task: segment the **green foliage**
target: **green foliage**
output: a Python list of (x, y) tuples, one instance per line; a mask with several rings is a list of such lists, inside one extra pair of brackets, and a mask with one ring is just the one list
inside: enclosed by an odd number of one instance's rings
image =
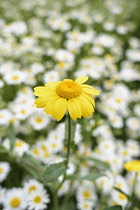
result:
[(33, 158), (32, 156), (25, 154), (24, 155), (21, 159), (20, 157), (18, 158), (20, 161), (21, 166), (30, 174), (35, 178), (39, 180), (43, 179), (42, 178), (43, 172), (44, 172), (44, 168), (40, 161), (37, 161), (39, 160)]
[(13, 150), (15, 143), (16, 138), (15, 137), (15, 133), (13, 124), (11, 123), (7, 129), (7, 137), (9, 138), (10, 142), (10, 151), (14, 151)]
[(64, 162), (61, 162), (49, 165), (46, 169), (43, 175), (43, 181), (44, 183), (55, 182), (57, 181), (59, 176), (65, 173), (67, 169), (66, 166), (66, 161), (62, 161)]
[(5, 148), (1, 145), (0, 146), (0, 154), (5, 153), (7, 152)]
[(100, 168), (106, 169), (110, 169), (110, 168), (109, 164), (103, 161), (99, 160), (95, 158), (89, 157), (85, 158), (82, 158), (82, 160), (87, 161), (92, 161), (95, 165), (96, 166)]
[(89, 180), (93, 181), (100, 177), (105, 176), (107, 175), (100, 173), (91, 173), (85, 176), (80, 177), (79, 175), (70, 175), (66, 176), (66, 179), (71, 180)]
[(102, 210), (122, 210), (122, 207), (119, 205), (113, 205), (115, 206), (108, 207)]

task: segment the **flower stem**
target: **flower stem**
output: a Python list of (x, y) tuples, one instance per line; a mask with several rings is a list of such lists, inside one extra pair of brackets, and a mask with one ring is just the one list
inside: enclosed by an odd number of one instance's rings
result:
[[(68, 128), (67, 126), (68, 131), (68, 135), (67, 138), (68, 136), (67, 146), (67, 150), (66, 165), (66, 170), (68, 167), (70, 155), (71, 140), (71, 118), (69, 114), (68, 115)], [(66, 175), (67, 169), (63, 176), (63, 179), (57, 188), (54, 194), (54, 210), (59, 210), (58, 207), (58, 195), (57, 195), (60, 188), (64, 182), (66, 178)]]
[(58, 207), (58, 199), (57, 192), (58, 191), (54, 192), (53, 198), (54, 206), (54, 210), (59, 210)]
[(67, 154), (66, 167), (68, 167), (70, 154), (70, 150), (71, 144), (70, 146), (71, 142), (71, 118), (69, 114), (68, 115), (68, 143), (67, 150)]

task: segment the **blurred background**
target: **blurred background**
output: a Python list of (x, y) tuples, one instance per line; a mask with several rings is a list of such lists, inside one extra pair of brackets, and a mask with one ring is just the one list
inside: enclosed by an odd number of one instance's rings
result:
[[(75, 79), (80, 76), (89, 76), (88, 84), (93, 86), (100, 90), (101, 94), (95, 98), (96, 104), (95, 113), (90, 118), (86, 119), (77, 120), (76, 133), (74, 137), (73, 150), (74, 152), (71, 158), (71, 174), (76, 173), (76, 167), (81, 164), (78, 174), (84, 174), (96, 169), (100, 170), (95, 163), (84, 163), (79, 161), (79, 156), (84, 154), (87, 157), (93, 157), (110, 164), (110, 169), (106, 169), (114, 181), (114, 186), (122, 186), (119, 188), (127, 193), (131, 193), (133, 186), (131, 179), (134, 180), (134, 175), (127, 174), (123, 167), (124, 162), (134, 158), (139, 160), (140, 156), (139, 146), (140, 128), (140, 91), (139, 87), (140, 77), (140, 17), (139, 13), (140, 9), (140, 0), (93, 0), (35, 0), (31, 1), (27, 0), (0, 0), (0, 139), (1, 143), (0, 152), (0, 178), (2, 195), (5, 196), (9, 189), (18, 188), (24, 189), (23, 183), (28, 181), (31, 177), (40, 180), (40, 177), (26, 165), (26, 161), (36, 164), (34, 160), (39, 160), (43, 166), (63, 159), (65, 154), (64, 137), (65, 117), (58, 123), (49, 116), (44, 113), (42, 109), (37, 109), (34, 104), (35, 97), (33, 94), (34, 87), (43, 85), (50, 81), (58, 81), (66, 78)], [(83, 210), (81, 199), (77, 195), (76, 188), (80, 189), (80, 185), (73, 186), (70, 204), (68, 203), (67, 210), (70, 208)], [(121, 199), (115, 200), (117, 196), (114, 192), (111, 185), (112, 193), (107, 198), (104, 205), (112, 205), (116, 203), (125, 207), (127, 204), (127, 199)], [(135, 191), (136, 200), (132, 210), (139, 208), (140, 188), (140, 174)], [(95, 200), (98, 201), (98, 194), (102, 194), (101, 188), (105, 193), (107, 189), (97, 183), (100, 188), (95, 190)], [(59, 196), (64, 197), (69, 190), (69, 185), (65, 185)], [(5, 199), (0, 199), (1, 209), (7, 209)], [(95, 202), (94, 209), (102, 209), (103, 204)], [(93, 208), (92, 204), (90, 208), (86, 208), (89, 210)], [(49, 210), (52, 206), (50, 201)], [(33, 159), (29, 159), (30, 154)], [(26, 206), (20, 209), (26, 209)]]

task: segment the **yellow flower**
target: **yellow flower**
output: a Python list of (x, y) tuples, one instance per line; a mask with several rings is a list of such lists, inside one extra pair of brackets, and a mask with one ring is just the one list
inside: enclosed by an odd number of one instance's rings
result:
[(132, 171), (136, 172), (140, 171), (140, 160), (131, 160), (133, 161), (129, 161), (124, 164), (124, 167), (126, 170), (131, 172)]
[(74, 121), (78, 118), (91, 116), (94, 111), (95, 103), (94, 99), (91, 95), (98, 95), (101, 93), (93, 87), (82, 83), (86, 82), (88, 79), (88, 77), (80, 76), (82, 77), (79, 77), (74, 81), (70, 79), (64, 79), (63, 81), (53, 82), (49, 82), (44, 85), (46, 86), (42, 86), (36, 87), (33, 89), (35, 90), (34, 95), (40, 97), (36, 99), (35, 102), (37, 108), (44, 108), (44, 110), (48, 115), (52, 113), (52, 117), (57, 119), (57, 121), (61, 120), (65, 114), (68, 109), (70, 116)]

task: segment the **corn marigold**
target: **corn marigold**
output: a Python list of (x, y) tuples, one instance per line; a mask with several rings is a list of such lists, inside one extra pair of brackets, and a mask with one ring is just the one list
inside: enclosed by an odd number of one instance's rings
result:
[(101, 91), (99, 91), (90, 85), (82, 84), (88, 80), (88, 77), (80, 76), (82, 77), (79, 77), (74, 81), (70, 79), (64, 79), (63, 81), (53, 82), (49, 82), (45, 84), (45, 86), (34, 87), (34, 95), (40, 97), (35, 100), (36, 107), (39, 108), (43, 108), (47, 115), (52, 114), (52, 118), (56, 118), (58, 122), (62, 119), (68, 109), (70, 116), (74, 121), (78, 118), (91, 116), (94, 111), (95, 103), (93, 96), (94, 95), (99, 95)]
[(132, 160), (130, 161), (129, 161), (124, 164), (124, 168), (128, 171), (133, 171), (137, 172), (140, 171), (140, 160)]
[(140, 160), (130, 160), (132, 161), (125, 162), (124, 167), (126, 170), (131, 172), (132, 171), (136, 172), (140, 171)]

